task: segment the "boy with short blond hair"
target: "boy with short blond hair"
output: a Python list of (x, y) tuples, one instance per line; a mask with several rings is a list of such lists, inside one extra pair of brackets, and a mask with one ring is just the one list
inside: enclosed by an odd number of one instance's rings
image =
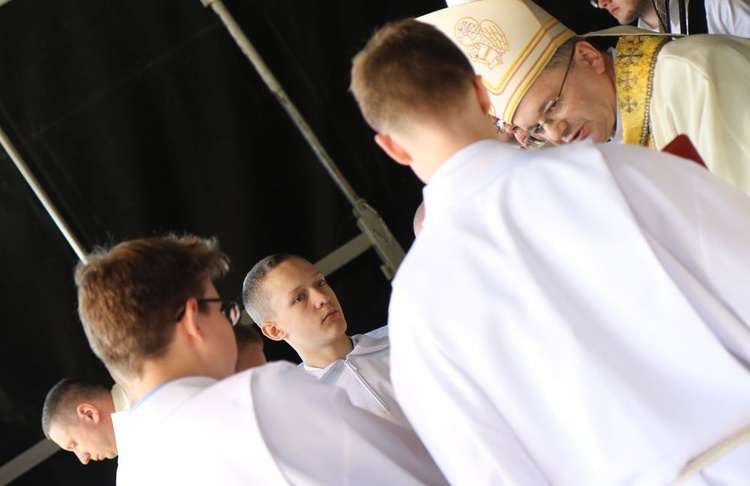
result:
[(262, 259), (247, 273), (243, 286), (243, 303), (246, 310), (268, 338), (277, 341), (286, 341), (298, 354), (302, 360), (300, 367), (320, 380), (344, 388), (355, 405), (411, 430), (410, 425), (396, 399), (390, 379), (390, 345), (387, 325), (364, 334), (347, 335), (347, 324), (341, 304), (322, 273), (310, 262), (301, 256), (287, 253), (277, 253)]

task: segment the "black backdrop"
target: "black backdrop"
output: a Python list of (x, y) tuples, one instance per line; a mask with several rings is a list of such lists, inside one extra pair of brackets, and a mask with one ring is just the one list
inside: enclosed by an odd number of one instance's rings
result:
[[(5, 131), (85, 250), (113, 241), (174, 231), (217, 237), (233, 262), (233, 272), (218, 286), (222, 295), (238, 297), (245, 272), (261, 257), (280, 250), (300, 253), (315, 262), (359, 234), (348, 202), (254, 68), (229, 35), (219, 18), (198, 0), (13, 0), (0, 8), (0, 127)], [(443, 0), (226, 0), (226, 5), (351, 186), (380, 214), (405, 251), (413, 240), (411, 221), (423, 186), (408, 169), (394, 164), (379, 151), (347, 91), (349, 61), (375, 27), (388, 20), (427, 13), (444, 6)], [(89, 348), (77, 318), (72, 270), (79, 259), (4, 150), (0, 152), (0, 300), (3, 318), (0, 349), (0, 466), (43, 439), (39, 417), (45, 394), (58, 379), (70, 375), (110, 382), (109, 376)], [(375, 253), (370, 250), (328, 277), (343, 305), (352, 334), (384, 325), (389, 288)], [(82, 466), (72, 453), (57, 453), (14, 481), (16, 485), (114, 484), (116, 460)], [(614, 25), (606, 13), (592, 9), (585, 0), (539, 2), (578, 33)], [(298, 360), (285, 343), (265, 343), (269, 359)]]

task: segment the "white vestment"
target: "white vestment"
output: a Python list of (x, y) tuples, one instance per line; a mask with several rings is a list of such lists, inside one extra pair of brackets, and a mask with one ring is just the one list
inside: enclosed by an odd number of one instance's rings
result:
[(119, 452), (117, 486), (172, 485), (230, 486), (237, 485), (328, 485), (445, 484), (445, 480), (414, 433), (352, 405), (343, 390), (317, 381), (288, 362), (277, 361), (239, 373), (220, 381), (204, 377), (188, 377), (168, 382), (150, 392), (127, 411), (112, 415)]
[(115, 412), (119, 412), (128, 409), (130, 405), (127, 395), (124, 390), (119, 384), (115, 383), (111, 388), (110, 392), (113, 402)]
[(750, 39), (718, 35), (691, 35), (667, 43), (660, 51), (655, 65), (653, 81), (653, 93), (650, 105), (650, 115), (656, 149), (660, 149), (680, 134), (687, 134), (711, 171), (750, 194)]
[[(452, 485), (582, 485), (668, 485), (690, 459), (750, 423), (750, 198), (691, 161), (637, 146), (583, 142), (523, 154), (497, 141), (481, 141), (464, 148), (440, 167), (424, 190), (426, 216), (423, 227), (395, 276), (389, 311), (392, 381), (403, 410)], [(750, 484), (750, 448), (745, 443), (686, 484)]]
[(390, 349), (387, 325), (364, 334), (352, 335), (353, 349), (344, 359), (336, 360), (325, 368), (315, 368), (300, 363), (299, 367), (322, 381), (346, 389), (353, 404), (392, 421), (406, 428), (412, 428), (396, 400), (390, 377)]

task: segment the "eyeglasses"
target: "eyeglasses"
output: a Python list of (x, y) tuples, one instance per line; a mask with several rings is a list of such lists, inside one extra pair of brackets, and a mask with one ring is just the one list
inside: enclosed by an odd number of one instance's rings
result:
[(537, 125), (529, 130), (525, 131), (525, 137), (522, 142), (525, 147), (532, 149), (537, 149), (543, 147), (547, 142), (545, 135), (544, 125), (548, 123), (555, 117), (559, 116), (564, 110), (565, 106), (564, 102), (560, 99), (563, 90), (571, 67), (575, 52), (573, 48), (560, 88), (556, 97), (549, 103), (546, 106), (542, 112), (540, 119)]
[[(205, 303), (217, 302), (221, 304), (220, 309), (221, 313), (225, 316), (232, 326), (234, 326), (239, 322), (241, 315), (241, 306), (237, 301), (218, 298), (201, 298), (196, 300), (199, 305)], [(182, 318), (185, 312), (184, 306), (177, 315), (175, 320), (178, 321)]]
[(595, 8), (600, 8), (599, 5), (599, 1), (597, 0), (590, 0), (590, 4)]

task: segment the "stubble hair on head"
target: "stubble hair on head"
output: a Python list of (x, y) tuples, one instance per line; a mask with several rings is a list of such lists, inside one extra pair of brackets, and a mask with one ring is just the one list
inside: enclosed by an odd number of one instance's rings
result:
[(46, 438), (50, 439), (49, 431), (53, 423), (74, 424), (78, 418), (76, 408), (78, 404), (104, 399), (111, 397), (109, 388), (102, 384), (75, 378), (63, 378), (54, 385), (48, 392), (45, 398), (42, 411), (42, 428)]
[(562, 43), (557, 49), (546, 65), (544, 70), (553, 69), (559, 66), (565, 68), (568, 66), (570, 58), (577, 43), (583, 39), (579, 37), (575, 36)]
[(257, 262), (247, 274), (243, 282), (242, 297), (243, 305), (246, 311), (253, 321), (259, 326), (273, 317), (273, 311), (268, 294), (264, 288), (264, 282), (269, 273), (285, 262), (291, 259), (296, 258), (304, 260), (301, 256), (290, 253), (277, 253), (268, 256)]

